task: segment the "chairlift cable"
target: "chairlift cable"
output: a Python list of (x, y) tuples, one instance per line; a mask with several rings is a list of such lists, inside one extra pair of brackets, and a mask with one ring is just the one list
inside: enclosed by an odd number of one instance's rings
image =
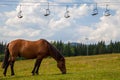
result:
[[(31, 6), (35, 6), (34, 5), (35, 4), (38, 3), (48, 3), (48, 1), (31, 1), (33, 2), (27, 1), (23, 2), (17, 1), (8, 1), (4, 0), (6, 1), (0, 1), (1, 2), (0, 5), (17, 5), (19, 3), (23, 4), (25, 6), (27, 6), (27, 4), (29, 7), (30, 5), (28, 5), (29, 4), (27, 3), (32, 3), (33, 5), (32, 4)], [(53, 6), (58, 6), (62, 5), (60, 6), (70, 5), (79, 4), (77, 5), (82, 4), (96, 4), (93, 2), (69, 2), (65, 3), (65, 2), (58, 3), (56, 2), (58, 4), (53, 4), (56, 3), (54, 2), (56, 1), (52, 2), (48, 5)], [(97, 2), (97, 4), (100, 4), (98, 5), (103, 4), (117, 5), (118, 4), (119, 6), (120, 2), (116, 1), (117, 2), (111, 2), (107, 1), (109, 2)], [(44, 4), (39, 4), (42, 5), (44, 6)]]

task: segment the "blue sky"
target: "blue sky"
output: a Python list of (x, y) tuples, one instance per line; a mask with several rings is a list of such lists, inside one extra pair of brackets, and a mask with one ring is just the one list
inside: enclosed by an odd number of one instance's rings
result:
[[(120, 10), (119, 8), (120, 0), (113, 0), (115, 1), (109, 0), (99, 0), (101, 1), (95, 0), (59, 0), (61, 1), (55, 0), (49, 0), (51, 14), (48, 17), (44, 16), (45, 12), (45, 10), (47, 7), (47, 0), (0, 0), (0, 41), (6, 41), (8, 42), (12, 40), (20, 38), (30, 40), (37, 40), (43, 38), (49, 40), (49, 41), (54, 40), (61, 40), (65, 42), (71, 41), (69, 42), (75, 42), (94, 43), (102, 40), (107, 42), (108, 44), (111, 40), (115, 41), (119, 41), (120, 39), (119, 34), (120, 36), (120, 22), (119, 24), (120, 18)], [(94, 10), (95, 4), (95, 3), (99, 4), (97, 5), (99, 13), (98, 15), (94, 16), (91, 15), (93, 8)], [(108, 7), (111, 13), (111, 15), (107, 17), (102, 14), (104, 13), (106, 6), (106, 4), (110, 5)], [(65, 19), (64, 14), (66, 10), (66, 5), (70, 6), (68, 8), (70, 16), (70, 18), (66, 18)], [(17, 15), (20, 10), (20, 4), (21, 6), (21, 7), (23, 18), (19, 19), (17, 16)], [(87, 36), (88, 40), (86, 41), (85, 39)]]

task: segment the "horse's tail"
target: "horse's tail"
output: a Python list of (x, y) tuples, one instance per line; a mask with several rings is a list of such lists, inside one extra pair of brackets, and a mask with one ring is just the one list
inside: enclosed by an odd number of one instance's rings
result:
[(8, 44), (5, 49), (4, 54), (5, 54), (2, 65), (2, 68), (5, 68), (6, 64), (7, 65), (9, 57), (9, 49), (8, 48), (9, 44)]

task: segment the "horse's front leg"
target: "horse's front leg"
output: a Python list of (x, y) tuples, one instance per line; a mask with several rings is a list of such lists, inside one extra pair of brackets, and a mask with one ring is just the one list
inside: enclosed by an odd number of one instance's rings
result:
[(37, 76), (39, 73), (39, 71), (38, 73), (40, 65), (42, 61), (42, 59), (38, 59), (37, 67), (36, 72)]
[(38, 60), (37, 58), (34, 66), (34, 67), (32, 71), (32, 75), (36, 74), (35, 73), (35, 70), (37, 66), (38, 62)]
[(32, 71), (32, 75), (36, 74), (34, 73), (38, 74), (39, 69), (41, 62), (43, 58), (40, 56), (38, 56), (35, 63), (34, 67)]

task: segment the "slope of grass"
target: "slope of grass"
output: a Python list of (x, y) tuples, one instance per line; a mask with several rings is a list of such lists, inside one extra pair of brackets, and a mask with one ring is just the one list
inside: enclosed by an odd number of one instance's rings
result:
[[(35, 60), (28, 60), (16, 61), (15, 64), (15, 71), (16, 75), (14, 76), (10, 76), (10, 67), (8, 70), (7, 76), (5, 77), (2, 75), (3, 71), (0, 67), (0, 80), (120, 80), (120, 54), (108, 54), (110, 55), (106, 55), (88, 56), (71, 57), (67, 57), (66, 60), (67, 74), (63, 75), (61, 73), (57, 67), (56, 65), (56, 61), (51, 58), (48, 58), (44, 59), (42, 63), (39, 72), (41, 73), (38, 75), (32, 76), (31, 73), (32, 70), (34, 65)], [(1, 66), (1, 62), (0, 64)]]

